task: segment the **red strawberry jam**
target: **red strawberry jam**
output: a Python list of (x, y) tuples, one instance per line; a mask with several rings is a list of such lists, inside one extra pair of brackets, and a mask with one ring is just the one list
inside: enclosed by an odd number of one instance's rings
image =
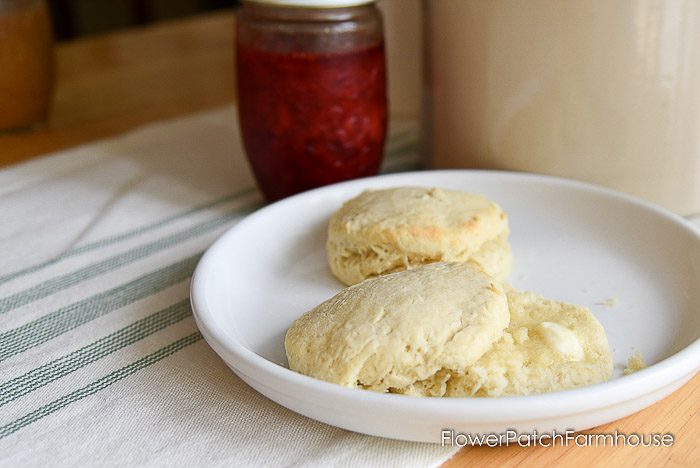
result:
[(360, 49), (329, 53), (285, 52), (271, 51), (238, 44), (237, 49), (239, 119), (246, 153), (260, 187), (268, 200), (272, 201), (322, 185), (377, 174), (382, 159), (387, 125), (387, 105), (384, 46), (381, 42)]

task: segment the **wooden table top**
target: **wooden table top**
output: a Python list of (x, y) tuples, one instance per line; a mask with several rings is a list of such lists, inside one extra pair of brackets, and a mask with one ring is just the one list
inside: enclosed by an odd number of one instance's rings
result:
[[(233, 12), (225, 11), (61, 44), (57, 46), (57, 81), (53, 111), (47, 125), (36, 131), (19, 134), (0, 136), (0, 166), (5, 166), (55, 151), (119, 134), (148, 123), (232, 103), (235, 99), (233, 75)], [(671, 433), (675, 438), (673, 446), (668, 448), (620, 447), (579, 447), (575, 445), (548, 447), (466, 447), (442, 466), (446, 468), (467, 467), (566, 466), (656, 466), (694, 467), (700, 465), (700, 413), (700, 374), (667, 398), (636, 414), (596, 428), (588, 433), (619, 433), (645, 435)]]
[(233, 13), (212, 14), (58, 44), (56, 48), (56, 83), (53, 107), (48, 123), (42, 128), (29, 132), (0, 136), (0, 166), (11, 164), (43, 154), (119, 134), (147, 123), (211, 108), (234, 102), (233, 37)]

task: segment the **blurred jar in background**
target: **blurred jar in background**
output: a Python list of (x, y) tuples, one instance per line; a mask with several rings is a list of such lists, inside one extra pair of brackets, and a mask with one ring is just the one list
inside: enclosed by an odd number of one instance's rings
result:
[(387, 103), (384, 40), (381, 14), (372, 0), (245, 0), (237, 16), (236, 41), (236, 60), (239, 120), (245, 151), (259, 185), (268, 200), (272, 201), (322, 185), (377, 174), (381, 163), (387, 127)]
[(426, 16), (426, 60), (427, 148), (434, 168), (486, 168), (543, 173), (579, 179), (630, 193), (685, 215), (700, 212), (700, 2), (668, 0), (563, 1), (557, 0), (423, 0)]
[(0, 131), (12, 131), (26, 129), (42, 123), (46, 120), (50, 107), (53, 84), (53, 45), (52, 32), (47, 5), (43, 0), (0, 0)]

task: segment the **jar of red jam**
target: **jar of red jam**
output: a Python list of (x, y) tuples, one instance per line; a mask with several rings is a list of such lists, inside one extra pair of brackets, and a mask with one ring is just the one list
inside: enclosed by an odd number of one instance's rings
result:
[(373, 1), (343, 0), (246, 0), (237, 15), (236, 40), (236, 70), (239, 121), (246, 154), (261, 189), (268, 200), (272, 201), (322, 185), (377, 174), (382, 159), (387, 125), (387, 106), (385, 56), (381, 13)]

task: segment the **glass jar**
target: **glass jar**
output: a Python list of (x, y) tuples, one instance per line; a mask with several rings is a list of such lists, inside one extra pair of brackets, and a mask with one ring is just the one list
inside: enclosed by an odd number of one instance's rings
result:
[(53, 43), (52, 32), (47, 5), (43, 0), (0, 0), (0, 132), (25, 129), (45, 121), (49, 111), (53, 85)]
[(246, 153), (261, 190), (270, 202), (289, 195), (327, 184), (377, 174), (381, 163), (387, 127), (387, 102), (385, 60), (382, 17), (373, 1), (245, 0), (237, 15), (236, 42), (236, 66), (239, 121)]

